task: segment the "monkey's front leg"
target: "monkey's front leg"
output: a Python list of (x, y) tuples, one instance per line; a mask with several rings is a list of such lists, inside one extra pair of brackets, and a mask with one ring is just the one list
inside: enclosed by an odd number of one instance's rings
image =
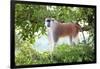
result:
[(48, 36), (50, 48), (50, 51), (53, 52), (55, 43), (54, 41), (53, 34), (51, 30), (48, 31)]
[(50, 50), (50, 57), (51, 55), (50, 60), (53, 61), (53, 53), (55, 44), (52, 31), (50, 30), (49, 29), (48, 34), (49, 44), (50, 48), (49, 46)]

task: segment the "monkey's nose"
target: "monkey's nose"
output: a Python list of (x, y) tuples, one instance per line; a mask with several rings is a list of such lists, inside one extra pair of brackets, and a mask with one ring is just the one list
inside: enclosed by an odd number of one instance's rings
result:
[(50, 22), (48, 22), (47, 27), (50, 27)]

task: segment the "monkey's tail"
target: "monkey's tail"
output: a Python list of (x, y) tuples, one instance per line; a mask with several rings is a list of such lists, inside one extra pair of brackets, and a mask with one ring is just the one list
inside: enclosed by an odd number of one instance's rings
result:
[(77, 24), (79, 28), (82, 33), (84, 41), (84, 44), (86, 44), (86, 41), (85, 36), (83, 32), (82, 27), (77, 23), (75, 24)]

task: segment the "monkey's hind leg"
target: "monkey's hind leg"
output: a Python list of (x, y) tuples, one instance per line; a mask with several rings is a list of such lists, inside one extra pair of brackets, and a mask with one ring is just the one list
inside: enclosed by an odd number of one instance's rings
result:
[(51, 46), (50, 57), (51, 62), (53, 62), (53, 55), (55, 44), (56, 43), (52, 43)]

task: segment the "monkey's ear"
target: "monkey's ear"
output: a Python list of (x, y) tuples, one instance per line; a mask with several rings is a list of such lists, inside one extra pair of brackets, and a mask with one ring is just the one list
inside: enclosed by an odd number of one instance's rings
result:
[(52, 21), (55, 21), (55, 18), (51, 18)]

